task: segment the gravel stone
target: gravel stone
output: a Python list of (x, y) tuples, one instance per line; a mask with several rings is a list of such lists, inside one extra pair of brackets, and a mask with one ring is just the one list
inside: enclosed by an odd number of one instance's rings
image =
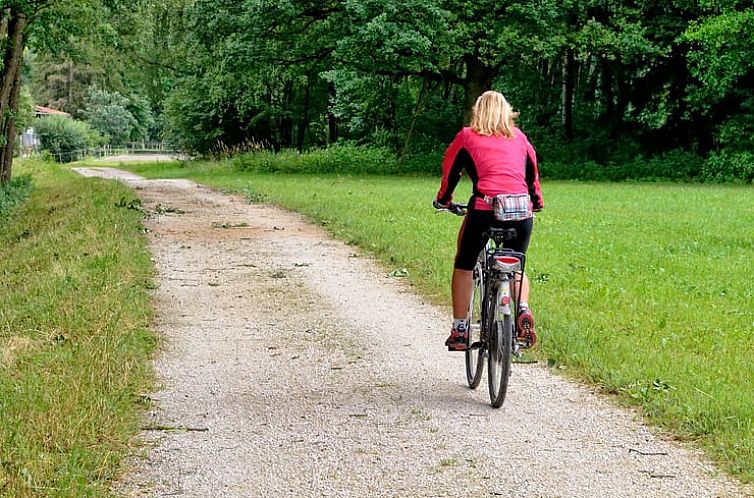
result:
[(449, 311), (425, 304), (401, 279), (391, 277), (374, 262), (294, 213), (217, 192), (185, 180), (148, 180), (111, 168), (77, 168), (80, 174), (121, 180), (132, 186), (149, 210), (158, 205), (183, 210), (151, 215), (146, 222), (157, 270), (156, 329), (165, 341), (155, 365), (161, 385), (140, 435), (146, 450), (132, 459), (130, 471), (116, 486), (125, 496), (174, 497), (632, 497), (719, 497), (754, 496), (751, 489), (718, 472), (699, 451), (643, 424), (632, 411), (618, 407), (594, 389), (557, 376), (538, 364), (514, 364), (507, 400), (500, 410), (490, 408), (485, 379), (476, 391), (466, 387), (462, 354), (448, 352), (443, 345), (449, 326)]

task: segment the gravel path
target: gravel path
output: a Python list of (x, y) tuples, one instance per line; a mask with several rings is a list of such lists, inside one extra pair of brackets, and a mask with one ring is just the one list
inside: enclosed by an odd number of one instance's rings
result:
[(126, 154), (110, 156), (97, 159), (97, 162), (108, 163), (147, 162), (165, 162), (174, 161), (180, 158), (181, 156), (177, 154), (153, 153), (145, 153), (143, 154)]
[(557, 377), (539, 365), (515, 365), (507, 400), (500, 411), (489, 407), (485, 383), (473, 392), (465, 386), (462, 354), (446, 352), (442, 344), (448, 329), (448, 312), (421, 302), (400, 279), (389, 278), (365, 256), (289, 212), (213, 191), (185, 180), (148, 180), (109, 168), (78, 169), (84, 175), (119, 179), (130, 184), (148, 207), (176, 208), (186, 212), (157, 214), (148, 219), (151, 247), (158, 270), (156, 328), (166, 341), (156, 365), (161, 385), (143, 435), (149, 449), (119, 486), (126, 496), (181, 497), (381, 497), (511, 497), (754, 496), (750, 491), (716, 472), (699, 452), (664, 438), (589, 388)]

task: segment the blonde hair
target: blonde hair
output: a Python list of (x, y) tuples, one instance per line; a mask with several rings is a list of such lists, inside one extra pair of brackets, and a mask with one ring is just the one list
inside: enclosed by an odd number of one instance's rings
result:
[(501, 93), (494, 91), (486, 91), (477, 99), (472, 111), (472, 117), (470, 126), (477, 134), (488, 136), (496, 135), (497, 136), (501, 135), (509, 138), (513, 137), (514, 120), (519, 116), (519, 113), (513, 111), (512, 107)]

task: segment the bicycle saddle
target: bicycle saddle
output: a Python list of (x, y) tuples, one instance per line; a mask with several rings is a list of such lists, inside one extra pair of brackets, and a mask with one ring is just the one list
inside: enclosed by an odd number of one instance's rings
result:
[(484, 232), (484, 236), (494, 240), (497, 245), (503, 245), (503, 242), (506, 241), (515, 240), (517, 237), (517, 231), (512, 228), (491, 228)]

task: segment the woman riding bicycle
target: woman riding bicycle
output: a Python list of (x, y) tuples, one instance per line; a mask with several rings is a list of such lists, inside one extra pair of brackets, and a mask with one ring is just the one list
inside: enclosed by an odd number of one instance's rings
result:
[[(525, 135), (515, 125), (514, 121), (518, 116), (500, 92), (487, 91), (478, 98), (473, 108), (471, 124), (460, 131), (447, 149), (442, 166), (443, 175), (440, 188), (433, 204), (437, 209), (450, 207), (453, 193), (465, 169), (473, 184), (473, 194), (468, 204), (468, 211), (459, 232), (457, 249), (452, 280), (453, 323), (451, 333), (445, 343), (449, 350), (465, 350), (468, 331), (467, 317), (472, 291), (472, 273), (478, 257), (488, 240), (483, 234), (491, 227), (516, 229), (517, 237), (505, 246), (524, 254), (527, 250), (533, 226), (533, 212), (541, 211), (543, 204), (535, 151)], [(533, 316), (528, 306), (529, 283), (527, 275), (523, 275), (520, 292), (520, 300), (517, 329), (520, 339), (532, 346), (536, 341)], [(499, 220), (491, 205), (504, 197), (511, 199), (525, 199), (525, 213), (512, 219)]]

